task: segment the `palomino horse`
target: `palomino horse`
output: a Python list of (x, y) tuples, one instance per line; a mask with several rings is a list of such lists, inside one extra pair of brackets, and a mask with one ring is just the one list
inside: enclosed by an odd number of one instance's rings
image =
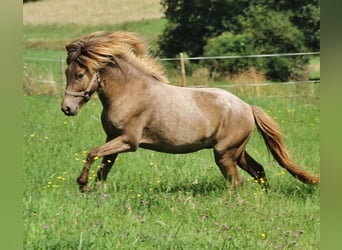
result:
[(286, 149), (279, 129), (275, 122), (260, 108), (248, 104), (229, 92), (220, 89), (208, 88), (186, 88), (169, 85), (167, 80), (162, 71), (162, 67), (156, 60), (149, 56), (147, 48), (142, 40), (134, 34), (129, 32), (96, 32), (86, 36), (67, 45), (66, 49), (68, 53), (66, 75), (67, 83), (61, 108), (65, 115), (72, 116), (77, 114), (81, 106), (87, 102), (93, 93), (97, 92), (103, 106), (101, 118), (103, 128), (107, 136), (106, 143), (91, 150), (88, 154), (82, 171), (77, 180), (82, 192), (87, 190), (88, 174), (92, 163), (99, 157), (103, 157), (101, 165), (97, 173), (97, 181), (105, 181), (110, 170), (118, 154), (123, 152), (136, 151), (138, 147), (169, 153), (188, 153), (207, 148), (213, 148), (216, 163), (225, 178), (230, 180), (234, 187), (240, 186), (243, 182), (238, 170), (237, 165), (247, 172), (256, 180), (267, 187), (267, 181), (263, 167), (252, 158), (245, 150), (246, 145), (256, 125), (275, 160), (291, 174), (302, 182), (310, 184), (318, 184), (320, 180), (319, 175), (313, 175), (297, 167), (290, 157)]

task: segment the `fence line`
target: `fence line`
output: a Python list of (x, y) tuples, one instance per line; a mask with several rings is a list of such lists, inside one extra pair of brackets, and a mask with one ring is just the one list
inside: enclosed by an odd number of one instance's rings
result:
[(42, 83), (47, 83), (54, 84), (57, 82), (54, 80), (50, 80), (36, 79), (31, 79), (32, 81)]
[(27, 60), (34, 61), (51, 61), (58, 62), (62, 60), (60, 59), (44, 58), (30, 57), (24, 57), (22, 58)]
[[(229, 59), (248, 58), (257, 58), (276, 57), (280, 57), (295, 56), (314, 55), (318, 55), (321, 53), (319, 52), (305, 52), (301, 53), (288, 53), (268, 54), (248, 55), (219, 56), (195, 57), (184, 57), (184, 60), (203, 60), (222, 59)], [(181, 58), (156, 58), (159, 60), (164, 61), (169, 61), (178, 60)]]
[(253, 83), (234, 85), (236, 84), (224, 85), (220, 85), (220, 87), (225, 87), (229, 88), (238, 87), (247, 87), (264, 86), (271, 86), (288, 85), (294, 85), (303, 84), (312, 83), (310, 84), (316, 83), (320, 83), (320, 80), (310, 80), (306, 81), (298, 81), (282, 82), (264, 83)]
[[(227, 56), (229, 55), (223, 56), (210, 56), (204, 57), (206, 56), (198, 57), (184, 57), (184, 60), (205, 60), (220, 59), (218, 60), (225, 59), (229, 59), (250, 58), (257, 58), (278, 57), (299, 56), (316, 55), (320, 55), (320, 52), (302, 52), (298, 53), (286, 53), (266, 54), (245, 55), (237, 55)], [(23, 57), (24, 59), (34, 61), (52, 61), (59, 62), (65, 60), (63, 57), (58, 59), (47, 58), (29, 57)], [(179, 61), (181, 57), (177, 57), (173, 58), (156, 58), (157, 60), (164, 61)]]
[[(308, 80), (306, 81), (298, 81), (282, 82), (262, 83), (249, 83), (236, 85), (234, 84), (224, 85), (220, 84), (219, 86), (223, 88), (228, 88), (247, 87), (252, 87), (261, 86), (259, 87), (266, 86), (270, 86), (289, 85), (296, 85), (305, 84), (312, 83), (310, 84), (320, 83), (320, 80)], [(56, 83), (56, 81), (52, 80), (46, 80), (36, 79), (32, 79), (33, 81), (41, 83)], [(189, 87), (199, 87), (197, 88), (205, 87), (209, 87), (207, 86), (193, 85), (189, 85)]]
[[(180, 61), (183, 70), (181, 75), (182, 77), (182, 86), (186, 86), (186, 75), (184, 63), (185, 60), (211, 60), (215, 59), (220, 60), (227, 59), (250, 58), (257, 58), (278, 57), (299, 56), (316, 55), (320, 55), (320, 52), (303, 52), (301, 53), (287, 53), (267, 54), (245, 55), (220, 56), (184, 57), (182, 52), (180, 56), (176, 58), (156, 58), (157, 60), (164, 61)], [(65, 61), (65, 57), (61, 56), (58, 58), (50, 58), (28, 57), (23, 57), (23, 59), (31, 61), (59, 62), (60, 72), (60, 78), (63, 79), (64, 73), (64, 69), (63, 69)], [(289, 82), (267, 83), (242, 84), (239, 86), (242, 87), (269, 86), (282, 84), (283, 85), (296, 84), (313, 83), (317, 83), (321, 81), (305, 81)], [(57, 83), (53, 80), (37, 79), (30, 79), (39, 83)], [(227, 88), (233, 88), (238, 86), (232, 85), (220, 85), (220, 87)], [(193, 86), (196, 87), (201, 87), (199, 86)]]

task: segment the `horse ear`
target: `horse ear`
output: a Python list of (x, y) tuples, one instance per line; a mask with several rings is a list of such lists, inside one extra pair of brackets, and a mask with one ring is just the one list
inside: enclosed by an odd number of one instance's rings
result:
[(112, 58), (111, 62), (114, 66), (115, 65), (117, 64), (117, 60), (118, 60), (117, 56), (113, 55), (111, 56), (111, 60)]
[(84, 43), (81, 43), (80, 46), (80, 54), (85, 55), (89, 54), (88, 53), (88, 49), (85, 47)]

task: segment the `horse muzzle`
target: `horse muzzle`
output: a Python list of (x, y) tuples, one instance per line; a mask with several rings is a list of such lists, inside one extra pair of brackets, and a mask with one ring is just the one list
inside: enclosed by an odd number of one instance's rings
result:
[(80, 108), (80, 105), (79, 104), (69, 103), (64, 100), (62, 103), (61, 107), (61, 111), (66, 115), (69, 116), (73, 116), (77, 115)]
[(77, 115), (78, 112), (73, 111), (68, 107), (64, 108), (63, 106), (61, 109), (64, 114), (68, 116), (73, 116)]

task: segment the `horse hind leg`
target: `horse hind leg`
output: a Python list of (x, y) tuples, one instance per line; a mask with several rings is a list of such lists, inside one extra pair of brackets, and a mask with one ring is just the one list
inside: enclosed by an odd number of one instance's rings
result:
[(244, 170), (247, 172), (266, 190), (269, 188), (264, 169), (262, 165), (261, 165), (256, 161), (244, 150), (240, 155), (237, 160), (237, 164)]
[(219, 153), (218, 151), (214, 150), (215, 161), (221, 172), (226, 179), (230, 180), (233, 187), (235, 188), (243, 185), (243, 179), (241, 176), (237, 167), (236, 161), (233, 159), (230, 152), (226, 152), (223, 154)]

